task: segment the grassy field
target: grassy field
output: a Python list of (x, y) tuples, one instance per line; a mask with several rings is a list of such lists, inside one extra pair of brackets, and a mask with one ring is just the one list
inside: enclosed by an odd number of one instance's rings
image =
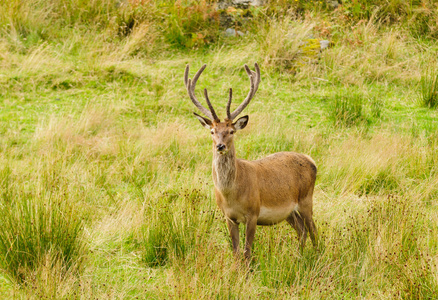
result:
[[(325, 2), (273, 0), (265, 7), (217, 12), (214, 1), (78, 1), (0, 1), (0, 244), (0, 298), (5, 299), (438, 299), (438, 60), (438, 4), (433, 1), (347, 1), (335, 11)], [(248, 271), (233, 260), (226, 223), (214, 200), (211, 166), (212, 156), (210, 135), (193, 116), (194, 108), (183, 85), (184, 67), (190, 63), (192, 75), (204, 62), (208, 65), (198, 84), (198, 100), (205, 86), (220, 117), (224, 117), (228, 88), (233, 87), (235, 108), (249, 91), (249, 81), (242, 65), (260, 64), (262, 80), (258, 92), (245, 111), (250, 117), (249, 125), (236, 135), (237, 157), (254, 160), (282, 150), (310, 154), (319, 168), (314, 199), (314, 219), (320, 235), (320, 245), (315, 250), (310, 243), (300, 252), (295, 232), (286, 222), (270, 227), (258, 227), (253, 248), (254, 261)], [(234, 20), (234, 26), (246, 34), (241, 37), (226, 37), (219, 17), (222, 12)], [(323, 39), (331, 40), (331, 47), (319, 53), (315, 47)]]

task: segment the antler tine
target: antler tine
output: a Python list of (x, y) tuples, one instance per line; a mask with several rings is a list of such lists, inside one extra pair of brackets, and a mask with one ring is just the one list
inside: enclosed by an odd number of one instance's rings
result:
[(260, 74), (260, 69), (257, 63), (254, 64), (256, 72), (251, 71), (255, 76), (256, 74), (255, 87), (254, 93), (257, 92), (261, 79)]
[[(206, 116), (211, 119), (215, 119), (212, 113), (207, 110), (196, 98), (194, 92), (196, 85), (196, 83), (202, 73), (206, 67), (205, 63), (198, 71), (195, 75), (192, 81), (188, 76), (189, 70), (189, 66), (187, 65), (185, 70), (184, 77), (185, 84), (190, 98), (193, 104)], [(209, 101), (208, 100), (209, 108), (210, 106)]]
[(214, 121), (219, 122), (220, 122), (220, 120), (215, 112), (215, 111), (209, 99), (207, 90), (208, 89), (204, 88), (204, 95), (206, 99), (207, 104), (211, 112), (212, 118), (213, 116)]
[(248, 66), (246, 64), (244, 67), (248, 75), (249, 76), (253, 76), (255, 79), (255, 84), (254, 95), (256, 91), (257, 92), (260, 81), (261, 81), (260, 76), (260, 71), (259, 67), (257, 63), (255, 63), (255, 72), (250, 70)]
[(250, 90), (247, 96), (244, 101), (240, 104), (234, 112), (230, 114), (231, 120), (232, 120), (243, 111), (252, 99), (258, 89), (258, 86), (261, 80), (260, 77), (260, 71), (259, 67), (257, 63), (255, 63), (255, 72), (250, 70), (248, 66), (245, 63), (244, 67), (250, 79)]
[(185, 69), (184, 76), (184, 83), (187, 89), (188, 82), (189, 68), (189, 64), (187, 64)]
[(202, 105), (196, 98), (193, 93), (191, 89), (192, 82), (191, 79), (188, 79), (188, 83), (187, 90), (191, 100), (194, 105), (206, 116), (211, 119), (213, 119), (213, 118), (210, 112), (204, 107)]
[(232, 120), (230, 110), (232, 99), (232, 88), (230, 88), (229, 91), (229, 98), (226, 108), (227, 118), (228, 120)]

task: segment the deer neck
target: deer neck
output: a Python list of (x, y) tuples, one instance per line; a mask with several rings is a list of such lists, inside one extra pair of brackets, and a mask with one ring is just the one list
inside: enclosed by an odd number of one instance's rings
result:
[(220, 154), (213, 148), (213, 177), (214, 183), (216, 188), (223, 193), (226, 193), (232, 189), (236, 178), (236, 156), (235, 151), (234, 144), (232, 144), (226, 154)]

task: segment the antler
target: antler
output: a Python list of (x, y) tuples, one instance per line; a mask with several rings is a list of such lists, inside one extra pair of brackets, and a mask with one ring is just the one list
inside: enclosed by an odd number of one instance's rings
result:
[(227, 114), (227, 118), (228, 120), (232, 120), (230, 112), (230, 110), (232, 99), (232, 88), (230, 88), (229, 91), (229, 99), (227, 103), (226, 110)]
[(246, 98), (245, 99), (237, 108), (233, 113), (230, 113), (230, 109), (232, 97), (232, 91), (230, 88), (230, 95), (229, 100), (227, 104), (227, 119), (232, 120), (238, 116), (246, 107), (252, 99), (258, 89), (259, 84), (261, 80), (260, 77), (260, 71), (259, 67), (257, 63), (255, 63), (255, 72), (250, 70), (248, 66), (245, 63), (244, 67), (250, 79), (250, 90)]
[(194, 91), (196, 86), (197, 81), (202, 73), (206, 67), (206, 63), (199, 69), (195, 75), (192, 81), (189, 77), (188, 79), (189, 69), (189, 65), (187, 64), (184, 75), (184, 82), (191, 100), (196, 107), (205, 115), (209, 118), (217, 122), (220, 122), (220, 120), (217, 116), (213, 107), (208, 97), (207, 89), (204, 89), (204, 95), (206, 99), (207, 104), (210, 110), (209, 112), (197, 99), (196, 99)]

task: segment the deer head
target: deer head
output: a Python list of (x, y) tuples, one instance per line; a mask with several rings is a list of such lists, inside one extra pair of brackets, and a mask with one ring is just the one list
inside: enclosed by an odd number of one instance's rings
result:
[(258, 88), (260, 81), (260, 70), (258, 64), (255, 62), (255, 72), (250, 70), (248, 66), (244, 64), (244, 67), (250, 79), (250, 90), (244, 101), (230, 114), (230, 110), (232, 99), (232, 89), (229, 90), (229, 98), (226, 109), (227, 117), (221, 122), (216, 113), (209, 99), (207, 89), (204, 89), (204, 94), (209, 110), (206, 109), (197, 99), (195, 95), (195, 89), (197, 81), (202, 73), (207, 68), (205, 64), (201, 67), (192, 79), (188, 78), (189, 70), (189, 65), (186, 66), (184, 77), (184, 82), (191, 100), (193, 103), (206, 117), (200, 115), (195, 113), (194, 114), (203, 126), (211, 131), (215, 149), (220, 154), (226, 154), (233, 145), (233, 139), (234, 133), (238, 130), (245, 128), (250, 117), (244, 116), (233, 122), (233, 121), (247, 106), (254, 96)]

